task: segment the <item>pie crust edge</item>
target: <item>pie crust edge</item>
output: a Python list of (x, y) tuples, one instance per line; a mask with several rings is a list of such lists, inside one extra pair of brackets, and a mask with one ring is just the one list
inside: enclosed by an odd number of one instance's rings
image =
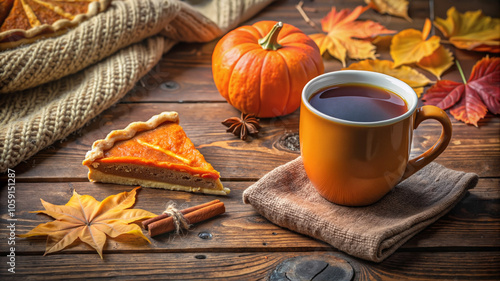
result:
[[(78, 14), (71, 20), (67, 19), (60, 19), (51, 24), (43, 24), (39, 26), (33, 27), (27, 30), (19, 29), (11, 29), (0, 33), (0, 51), (1, 50), (13, 48), (23, 44), (28, 44), (42, 38), (58, 36), (66, 32), (68, 28), (74, 27), (86, 20), (106, 10), (110, 4), (112, 0), (100, 0), (89, 3), (86, 13)], [(16, 36), (23, 37), (14, 41), (9, 41), (1, 42), (7, 38), (14, 35)]]
[(97, 160), (97, 159), (104, 158), (104, 151), (109, 150), (116, 142), (133, 138), (138, 132), (155, 129), (157, 127), (161, 124), (166, 122), (179, 123), (178, 113), (173, 111), (168, 112), (163, 112), (150, 118), (147, 122), (135, 122), (131, 123), (124, 129), (111, 131), (106, 137), (105, 139), (96, 140), (92, 146), (92, 150), (88, 151), (84, 160), (81, 164), (88, 166), (98, 164), (93, 162)]

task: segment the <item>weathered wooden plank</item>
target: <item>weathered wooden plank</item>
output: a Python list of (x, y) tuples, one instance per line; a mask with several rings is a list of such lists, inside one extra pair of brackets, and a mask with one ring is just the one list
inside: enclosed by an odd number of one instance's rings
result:
[[(145, 188), (140, 190), (135, 207), (161, 214), (169, 201), (175, 201), (181, 209), (218, 199), (226, 204), (226, 213), (211, 220), (194, 225), (187, 233), (180, 235), (172, 233), (157, 236), (151, 239), (152, 245), (139, 240), (125, 239), (125, 243), (121, 240), (108, 240), (105, 250), (110, 252), (121, 251), (146, 251), (151, 252), (174, 251), (208, 251), (219, 250), (242, 251), (275, 251), (279, 250), (294, 251), (324, 251), (333, 249), (330, 245), (287, 230), (271, 223), (257, 213), (252, 206), (243, 204), (241, 200), (242, 192), (253, 182), (224, 182), (225, 186), (231, 188), (231, 194), (227, 197), (205, 195)], [(492, 182), (482, 182), (449, 213), (420, 233), (402, 247), (408, 249), (438, 247), (460, 248), (465, 247), (497, 247), (500, 243), (500, 221), (498, 217), (500, 202), (492, 184), (499, 184), (499, 179)], [(99, 201), (110, 195), (129, 190), (133, 187), (108, 184), (96, 184), (85, 182), (67, 183), (16, 183), (15, 219), (16, 234), (25, 233), (37, 225), (52, 220), (46, 216), (29, 213), (31, 211), (43, 209), (40, 198), (53, 204), (61, 205), (67, 202), (75, 189), (80, 194), (92, 195)], [(19, 253), (29, 253), (36, 252), (42, 254), (45, 248), (45, 237), (16, 239), (16, 248)], [(11, 231), (5, 227), (0, 227), (0, 252), (8, 248), (7, 241)], [(85, 245), (78, 245), (64, 251), (74, 253), (94, 251)], [(7, 204), (0, 206), (4, 226), (8, 217)], [(0, 190), (0, 202), (7, 202), (8, 194), (5, 187)], [(211, 239), (201, 239), (200, 233), (210, 233)]]
[[(219, 93), (213, 80), (211, 66), (211, 59), (208, 59), (208, 55), (212, 53), (216, 41), (205, 44), (182, 44), (167, 54), (149, 73), (145, 75), (127, 95), (121, 100), (124, 102), (167, 102), (171, 101), (182, 102), (225, 102), (225, 100)], [(189, 61), (179, 63), (175, 58), (179, 56), (189, 58)], [(201, 55), (202, 52), (206, 54), (206, 56)], [(197, 57), (201, 57), (199, 61)]]
[(270, 277), (277, 266), (291, 258), (303, 256), (312, 256), (316, 259), (326, 259), (332, 257), (348, 262), (352, 266), (354, 273), (353, 280), (494, 280), (500, 278), (500, 252), (454, 252), (450, 253), (430, 252), (410, 252), (396, 253), (385, 261), (379, 264), (364, 261), (340, 254), (328, 252), (302, 253), (292, 252), (230, 253), (205, 252), (201, 251), (184, 253), (137, 253), (105, 254), (103, 261), (97, 255), (77, 254), (59, 254), (46, 256), (34, 255), (28, 255), (16, 256), (15, 267), (15, 274), (8, 272), (8, 257), (4, 255), (0, 256), (0, 261), (3, 269), (0, 273), (0, 278), (11, 280), (33, 280), (56, 279), (60, 280), (101, 278), (105, 277), (117, 280), (149, 280), (154, 279), (171, 280), (266, 280)]
[[(18, 181), (41, 181), (45, 180), (56, 181), (64, 180), (77, 181), (86, 181), (87, 168), (80, 164), (94, 140), (105, 137), (109, 131), (123, 128), (132, 121), (146, 120), (150, 117), (163, 111), (176, 110), (180, 115), (180, 122), (187, 134), (212, 165), (220, 172), (223, 179), (256, 180), (275, 168), (297, 157), (298, 153), (280, 149), (278, 143), (286, 133), (298, 133), (299, 111), (287, 116), (261, 120), (262, 128), (257, 138), (250, 138), (246, 141), (241, 141), (233, 135), (225, 132), (225, 128), (220, 122), (227, 118), (239, 115), (238, 111), (228, 104), (198, 103), (188, 104), (168, 103), (157, 104), (120, 104), (106, 111), (87, 126), (69, 137), (63, 142), (58, 142), (40, 152), (15, 168)], [(452, 169), (478, 173), (481, 177), (500, 177), (500, 118), (489, 116), (480, 123), (478, 128), (453, 120), (454, 131), (452, 140), (448, 148), (436, 161)], [(414, 134), (413, 155), (419, 154), (432, 145), (439, 138), (440, 125), (434, 121), (428, 121), (421, 124)]]
[(500, 199), (500, 178), (481, 178), (478, 183), (476, 187), (471, 192), (480, 198), (489, 199)]

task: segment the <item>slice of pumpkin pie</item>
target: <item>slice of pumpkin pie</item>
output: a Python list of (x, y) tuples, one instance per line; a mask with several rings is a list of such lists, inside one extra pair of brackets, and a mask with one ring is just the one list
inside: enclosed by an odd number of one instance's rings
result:
[(140, 185), (144, 187), (149, 187), (219, 195), (228, 195), (230, 190), (222, 186), (219, 174), (204, 158), (202, 154), (197, 150), (180, 125), (177, 112), (164, 112), (151, 118), (145, 122), (133, 122), (124, 129), (110, 132), (105, 139), (98, 140), (93, 143), (92, 150), (88, 151), (82, 164), (89, 168), (88, 177), (89, 181), (130, 185)]

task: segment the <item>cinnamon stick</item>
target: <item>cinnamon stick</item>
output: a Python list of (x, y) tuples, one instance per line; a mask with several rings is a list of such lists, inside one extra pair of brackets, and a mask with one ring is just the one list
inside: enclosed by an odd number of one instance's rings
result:
[[(199, 205), (184, 209), (180, 211), (183, 215), (213, 204), (219, 203), (221, 201), (217, 199), (212, 201)], [(164, 213), (160, 215), (144, 221), (142, 223), (144, 229), (148, 230), (148, 226), (152, 223), (169, 217), (169, 215)]]
[[(225, 212), (225, 208), (224, 203), (217, 200), (213, 201), (186, 209), (180, 211), (189, 224), (197, 223), (208, 219), (221, 214)], [(165, 217), (161, 214), (162, 218), (146, 224), (148, 231), (149, 236), (151, 237), (172, 231), (175, 229), (175, 225), (174, 221), (172, 217)]]

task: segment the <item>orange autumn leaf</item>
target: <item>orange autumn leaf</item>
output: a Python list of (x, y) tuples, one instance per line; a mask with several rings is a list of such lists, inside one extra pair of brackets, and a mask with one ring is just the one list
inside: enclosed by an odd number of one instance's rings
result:
[(427, 18), (424, 25), (423, 31), (419, 31), (414, 29), (406, 29), (393, 36), (390, 49), (390, 53), (395, 63), (395, 67), (405, 64), (415, 63), (428, 56), (434, 53), (435, 50), (439, 48), (440, 44), (440, 38), (434, 35), (427, 39), (433, 24)]
[(88, 195), (80, 195), (74, 190), (73, 195), (66, 205), (54, 205), (41, 199), (43, 205), (46, 210), (34, 211), (31, 213), (42, 213), (52, 217), (56, 220), (46, 223), (40, 224), (26, 234), (20, 235), (20, 237), (47, 236), (46, 250), (45, 254), (56, 252), (62, 250), (74, 242), (78, 240), (87, 244), (94, 248), (102, 258), (102, 252), (107, 236), (115, 238), (123, 234), (128, 234), (137, 236), (149, 242), (138, 225), (131, 223), (156, 216), (156, 215), (147, 211), (139, 209), (128, 209), (134, 205), (135, 201), (137, 187), (130, 192), (123, 192), (116, 195), (111, 195), (100, 202)]
[(375, 59), (375, 51), (376, 47), (370, 42), (363, 39), (368, 39), (379, 34), (394, 33), (396, 31), (389, 30), (380, 24), (372, 21), (357, 21), (358, 17), (370, 7), (357, 6), (352, 12), (347, 8), (337, 12), (335, 7), (321, 20), (322, 30), (327, 34), (321, 33), (309, 35), (319, 47), (322, 55), (328, 50), (328, 53), (342, 62), (343, 66), (345, 66), (346, 57), (357, 59), (364, 59), (371, 58)]
[(386, 13), (394, 16), (401, 17), (411, 22), (412, 21), (408, 14), (408, 6), (409, 2), (405, 0), (365, 0), (365, 3), (371, 7), (375, 10), (382, 14)]
[(445, 110), (450, 108), (450, 113), (458, 120), (477, 126), (477, 122), (485, 116), (488, 110), (494, 114), (500, 114), (500, 57), (490, 58), (487, 56), (473, 66), (472, 72), (467, 82), (462, 83), (446, 80), (439, 81), (434, 85), (428, 89), (424, 96), (425, 104), (435, 105)]
[(435, 75), (439, 79), (441, 79), (441, 75), (449, 68), (453, 65), (453, 61), (454, 59), (452, 53), (447, 49), (440, 45), (432, 54), (423, 58), (416, 63), (419, 67), (428, 71)]
[(436, 18), (434, 23), (455, 47), (462, 49), (486, 52), (500, 53), (500, 18), (492, 18), (483, 14), (481, 10), (473, 11), (469, 11), (462, 14), (457, 11), (454, 6), (447, 11), (447, 19)]
[(403, 81), (413, 88), (419, 97), (423, 91), (423, 87), (431, 82), (428, 78), (409, 66), (402, 66), (395, 69), (393, 61), (383, 60), (365, 60), (357, 63), (353, 63), (348, 67), (342, 69), (359, 70), (363, 70), (377, 72), (389, 75)]

